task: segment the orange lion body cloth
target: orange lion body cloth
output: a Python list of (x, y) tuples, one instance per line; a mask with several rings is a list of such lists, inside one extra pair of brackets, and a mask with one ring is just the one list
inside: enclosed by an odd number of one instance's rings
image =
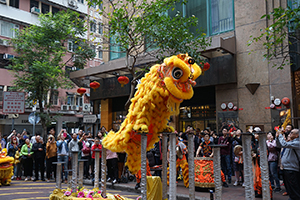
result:
[(202, 71), (200, 67), (196, 64), (194, 60), (186, 54), (179, 54), (179, 55), (166, 58), (162, 64), (157, 64), (151, 67), (150, 71), (142, 79), (134, 96), (131, 100), (131, 104), (127, 115), (118, 132), (110, 131), (106, 137), (104, 138), (102, 143), (104, 147), (112, 151), (117, 152), (125, 151), (128, 155), (126, 164), (132, 173), (136, 173), (139, 171), (141, 164), (140, 154), (141, 150), (141, 136), (137, 133), (142, 132), (146, 132), (148, 137), (147, 144), (147, 151), (153, 148), (155, 143), (159, 140), (158, 134), (167, 129), (171, 132), (175, 130), (172, 128), (167, 126), (168, 120), (172, 114), (179, 114), (179, 104), (185, 99), (191, 99), (194, 93), (192, 87), (196, 84), (195, 80), (201, 75)]

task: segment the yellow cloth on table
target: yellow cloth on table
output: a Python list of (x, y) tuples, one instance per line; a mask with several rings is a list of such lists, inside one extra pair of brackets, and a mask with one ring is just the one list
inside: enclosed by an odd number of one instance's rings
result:
[(157, 200), (162, 199), (162, 184), (161, 180), (159, 176), (147, 176), (147, 200)]

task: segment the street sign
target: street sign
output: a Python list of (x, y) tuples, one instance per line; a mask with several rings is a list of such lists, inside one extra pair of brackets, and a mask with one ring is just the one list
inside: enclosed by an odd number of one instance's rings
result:
[(95, 115), (84, 115), (83, 118), (83, 123), (95, 123), (97, 119), (97, 116)]
[(40, 119), (40, 117), (37, 113), (36, 115), (35, 112), (33, 112), (29, 115), (28, 120), (29, 122), (34, 125), (38, 123), (39, 123)]
[(3, 92), (3, 113), (10, 114), (24, 113), (25, 111), (25, 93), (21, 92)]
[(15, 119), (19, 118), (19, 114), (8, 114), (8, 118), (11, 119)]

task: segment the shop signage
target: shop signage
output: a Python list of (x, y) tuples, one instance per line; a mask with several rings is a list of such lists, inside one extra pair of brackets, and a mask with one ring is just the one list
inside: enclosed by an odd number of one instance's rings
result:
[(25, 93), (21, 92), (3, 92), (3, 113), (11, 114), (24, 113), (25, 111)]
[(95, 115), (84, 115), (83, 118), (83, 123), (95, 123), (97, 119), (97, 116)]

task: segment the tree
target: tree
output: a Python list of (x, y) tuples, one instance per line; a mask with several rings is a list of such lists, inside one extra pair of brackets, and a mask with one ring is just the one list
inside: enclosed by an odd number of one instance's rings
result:
[(277, 67), (278, 69), (282, 69), (286, 65), (291, 65), (291, 64), (288, 58), (292, 56), (299, 57), (300, 53), (299, 48), (296, 46), (300, 44), (300, 8), (297, 4), (293, 4), (284, 9), (283, 7), (274, 8), (273, 12), (262, 16), (261, 19), (266, 18), (268, 21), (272, 21), (270, 25), (264, 29), (259, 30), (263, 32), (257, 37), (250, 36), (251, 39), (247, 42), (249, 47), (253, 42), (257, 42), (263, 39), (263, 46), (267, 51), (263, 56), (270, 61), (273, 59), (282, 58), (282, 62), (278, 65), (273, 63), (273, 67)]
[[(94, 57), (95, 55), (94, 51), (90, 48), (88, 42), (81, 38), (85, 34), (86, 30), (83, 20), (79, 18), (79, 14), (71, 11), (62, 11), (53, 15), (51, 13), (39, 15), (39, 25), (32, 25), (17, 32), (17, 36), (10, 41), (14, 44), (14, 50), (17, 54), (9, 67), (13, 72), (15, 78), (13, 82), (14, 86), (13, 89), (17, 91), (24, 91), (28, 93), (27, 100), (30, 102), (37, 101), (39, 105), (39, 113), (41, 118), (41, 122), (43, 130), (43, 135), (46, 135), (46, 126), (49, 119), (49, 116), (45, 110), (45, 108), (50, 108), (51, 104), (47, 103), (47, 97), (49, 90), (60, 88), (68, 89), (74, 86), (69, 79), (65, 70), (65, 65), (67, 64), (79, 68), (83, 68), (89, 59)], [(67, 43), (71, 41), (74, 44), (71, 55), (67, 62), (63, 62), (63, 58), (66, 54), (67, 50)], [(72, 58), (76, 59), (71, 63)]]
[[(133, 77), (131, 84), (131, 92), (125, 107), (128, 108), (130, 104), (130, 99), (133, 97), (138, 79), (144, 74), (136, 69), (137, 59), (147, 55), (156, 57), (159, 62), (166, 56), (182, 53), (188, 53), (199, 63), (203, 63), (200, 51), (206, 48), (210, 43), (205, 34), (198, 30), (192, 32), (190, 27), (196, 27), (198, 20), (194, 16), (186, 17), (175, 10), (175, 5), (180, 3), (180, 0), (158, 0), (154, 1), (142, 0), (90, 0), (88, 4), (93, 5), (98, 4), (100, 9), (98, 9), (99, 13), (102, 17), (103, 35), (103, 50), (112, 53), (121, 53), (125, 54), (126, 67)], [(183, 1), (182, 4), (184, 4), (188, 1)], [(172, 16), (167, 13), (173, 13)]]

